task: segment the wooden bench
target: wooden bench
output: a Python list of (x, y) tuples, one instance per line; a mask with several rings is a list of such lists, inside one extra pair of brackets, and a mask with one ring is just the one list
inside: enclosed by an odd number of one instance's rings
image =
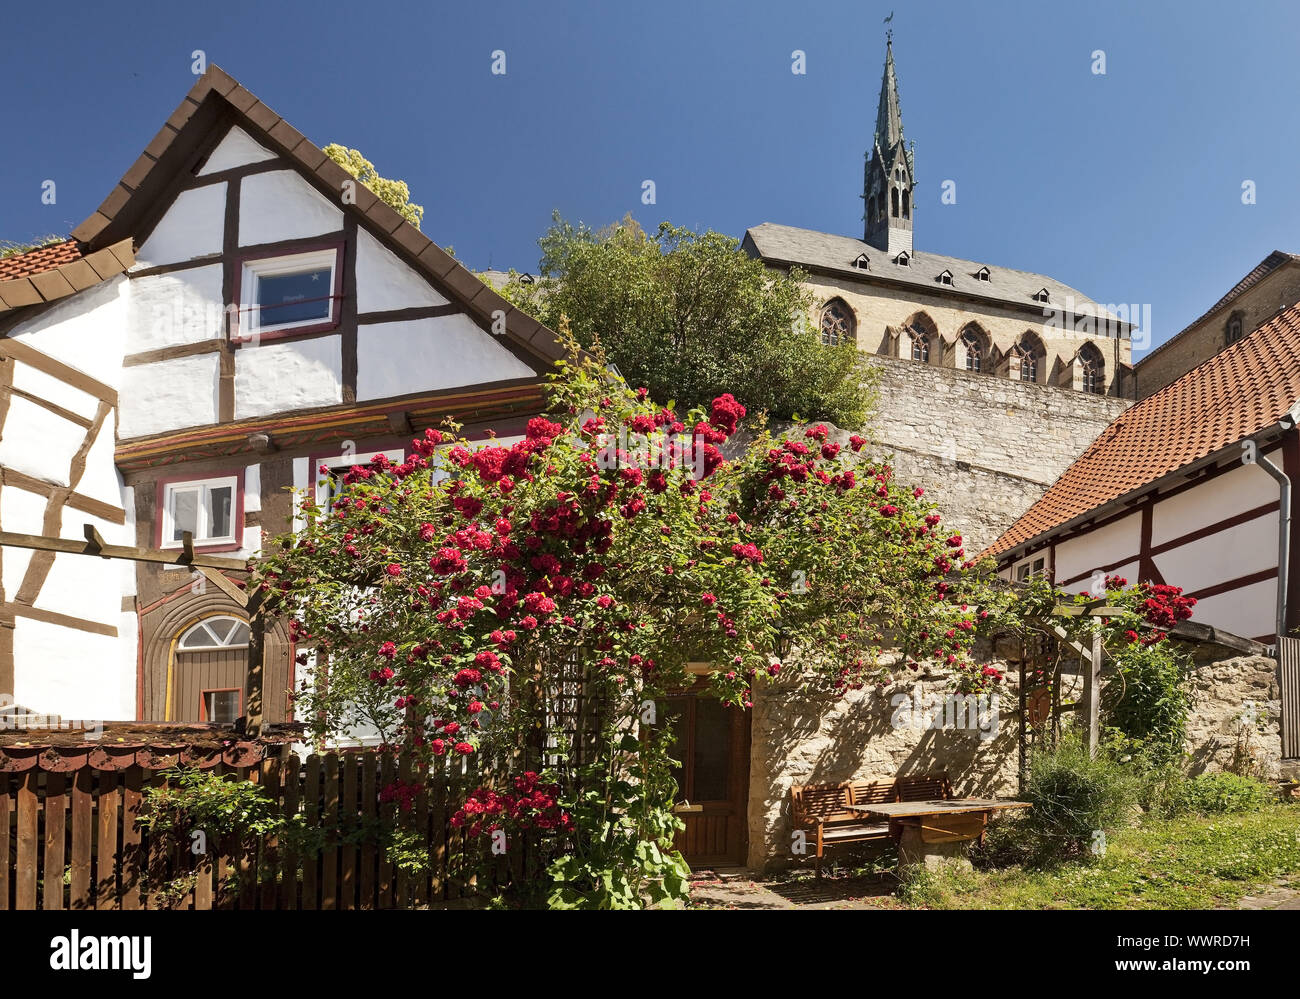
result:
[(816, 873), (820, 875), (820, 865), (826, 846), (888, 839), (891, 835), (891, 823), (869, 821), (864, 813), (852, 810), (847, 806), (905, 801), (921, 801), (953, 798), (951, 784), (946, 773), (894, 779), (859, 780), (834, 784), (816, 784), (791, 786), (793, 826), (814, 832), (816, 837)]
[(897, 796), (891, 800), (902, 802), (934, 800), (948, 800), (954, 798), (951, 783), (946, 772), (912, 777), (899, 777), (895, 782)]
[(816, 873), (820, 875), (820, 866), (825, 847), (831, 845), (887, 839), (890, 835), (888, 822), (868, 822), (861, 813), (850, 810), (847, 805), (892, 800), (892, 781), (860, 781), (834, 784), (792, 786), (792, 817), (794, 825), (814, 832), (816, 841)]

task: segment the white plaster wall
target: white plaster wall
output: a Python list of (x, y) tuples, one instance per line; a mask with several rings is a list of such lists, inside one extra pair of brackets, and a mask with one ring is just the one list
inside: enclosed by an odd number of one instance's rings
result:
[(240, 196), (239, 241), (242, 247), (290, 239), (308, 237), (337, 231), (342, 228), (343, 216), (341, 209), (323, 197), (294, 171), (286, 170), (253, 175), (242, 179)]
[[(1151, 545), (1157, 546), (1247, 510), (1279, 500), (1277, 483), (1257, 465), (1242, 466), (1158, 502), (1153, 512)], [(1280, 452), (1276, 449), (1266, 455), (1280, 464)]]
[(114, 463), (115, 432), (111, 418), (102, 425), (88, 453), (85, 470), (76, 488), (77, 492), (97, 500), (119, 507), (122, 500), (122, 481)]
[(38, 711), (60, 714), (64, 719), (109, 720), (134, 718), (133, 699), (127, 706), (122, 703), (123, 674), (122, 665), (125, 658), (117, 638), (89, 633), (20, 617), (15, 622), (15, 701)]
[(262, 508), (261, 497), (260, 464), (246, 465), (244, 481), (244, 513), (259, 512)]
[(0, 442), (0, 467), (12, 468), (37, 478), (62, 485), (68, 485), (70, 463), (86, 434), (84, 428), (24, 398), (13, 396), (5, 423), (5, 430)]
[(1141, 513), (1134, 513), (1079, 537), (1059, 542), (1056, 546), (1055, 582), (1060, 583), (1139, 553), (1140, 541)]
[[(124, 524), (121, 529), (125, 544), (134, 545), (136, 536), (135, 487), (122, 485), (121, 489), (122, 505), (125, 513)], [(119, 586), (123, 596), (135, 596), (137, 591), (137, 564), (130, 561), (122, 560), (118, 562), (119, 570)]]
[[(36, 608), (92, 622), (115, 626), (121, 611), (121, 592), (118, 568), (111, 560), (61, 553), (56, 556), (34, 604)], [(73, 527), (80, 534), (82, 523), (92, 523), (107, 539), (118, 527), (74, 509), (69, 516), (65, 514), (63, 536), (71, 536)]]
[(448, 300), (431, 287), (426, 279), (416, 273), (364, 229), (359, 229), (357, 239), (356, 277), (357, 281), (357, 307), (359, 313), (430, 306), (448, 305)]
[(341, 338), (336, 335), (291, 342), (267, 343), (238, 350), (235, 357), (235, 416), (239, 419), (298, 409), (337, 404), (342, 402), (342, 361)]
[(223, 182), (185, 191), (180, 194), (136, 254), (136, 269), (145, 268), (184, 261), (221, 252), (223, 243), (225, 202), (228, 184)]
[(96, 397), (20, 361), (13, 361), (13, 383), (15, 388), (59, 406), (87, 419), (93, 419), (100, 402)]
[(245, 130), (233, 125), (213, 151), (198, 174), (202, 176), (274, 158), (275, 154), (257, 142)]
[(1192, 622), (1214, 626), (1248, 639), (1271, 635), (1275, 632), (1277, 584), (1275, 580), (1267, 580), (1211, 597), (1199, 599), (1193, 610)]
[(126, 353), (133, 354), (179, 344), (185, 344), (218, 338), (223, 335), (223, 270), (220, 263), (168, 273), (131, 279), (128, 315)]
[(40, 315), (19, 324), (10, 335), (47, 355), (112, 387), (118, 387), (121, 382), (121, 364), (127, 316), (128, 280), (123, 274), (59, 302)]
[(219, 356), (213, 353), (126, 367), (124, 373), (119, 420), (119, 434), (122, 439), (144, 436), (169, 430), (214, 423), (218, 420)]
[(535, 372), (461, 313), (457, 315), (414, 321), (361, 325), (358, 329), (358, 400), (371, 400), (474, 384), (532, 376)]
[(134, 612), (124, 611), (119, 614), (118, 623), (118, 684), (116, 709), (110, 712), (111, 716), (110, 720), (122, 720), (135, 719), (137, 715), (136, 683), (139, 666), (137, 657), (139, 638), (139, 619)]
[[(44, 496), (23, 490), (11, 485), (5, 485), (0, 491), (0, 522), (6, 530), (14, 533), (39, 535), (43, 533), (43, 522), (47, 501)], [(3, 579), (6, 596), (12, 598), (20, 586), (33, 554), (32, 550), (14, 547), (0, 547), (0, 557), (3, 561)]]
[(1270, 513), (1154, 556), (1153, 560), (1167, 582), (1181, 587), (1188, 593), (1236, 578), (1276, 567), (1278, 539), (1278, 514)]

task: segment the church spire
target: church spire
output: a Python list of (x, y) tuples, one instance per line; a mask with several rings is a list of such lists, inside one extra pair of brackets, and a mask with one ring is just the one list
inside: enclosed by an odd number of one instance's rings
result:
[(882, 79), (874, 138), (875, 145), (882, 149), (889, 149), (903, 140), (903, 132), (895, 66), (892, 50), (892, 36), (887, 41), (886, 61)]
[(863, 197), (866, 210), (864, 218), (864, 241), (896, 257), (900, 252), (912, 250), (912, 223), (914, 179), (913, 155), (905, 146), (896, 71), (892, 49), (892, 30), (887, 35), (887, 49), (872, 147), (866, 154)]

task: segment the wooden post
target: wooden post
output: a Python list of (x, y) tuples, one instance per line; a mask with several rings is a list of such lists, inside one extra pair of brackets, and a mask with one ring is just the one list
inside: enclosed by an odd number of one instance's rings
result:
[(244, 734), (253, 739), (260, 737), (263, 724), (263, 696), (265, 669), (265, 617), (263, 613), (263, 599), (259, 589), (248, 595), (247, 609), (249, 614), (249, 625), (250, 631), (248, 665), (245, 683), (244, 705)]
[(1018, 790), (1021, 795), (1025, 792), (1027, 777), (1027, 748), (1026, 744), (1028, 736), (1027, 703), (1027, 674), (1026, 661), (1028, 654), (1027, 644), (1022, 636), (1020, 644), (1019, 683), (1018, 698), (1019, 702), (1018, 741)]
[(1085, 672), (1085, 698), (1087, 710), (1087, 743), (1089, 754), (1095, 757), (1099, 743), (1100, 717), (1100, 682), (1102, 651), (1102, 638), (1099, 630), (1092, 635), (1092, 645)]

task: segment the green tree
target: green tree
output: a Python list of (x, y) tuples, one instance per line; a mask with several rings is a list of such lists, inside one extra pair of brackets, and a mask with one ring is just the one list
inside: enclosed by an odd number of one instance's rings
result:
[(526, 284), (513, 274), (503, 290), (508, 299), (554, 328), (566, 317), (584, 348), (599, 342), (630, 384), (644, 385), (654, 399), (702, 407), (724, 392), (742, 392), (751, 409), (782, 419), (827, 420), (845, 428), (861, 428), (874, 400), (872, 369), (854, 345), (824, 346), (810, 324), (812, 300), (797, 271), (785, 274), (772, 271), (740, 249), (734, 238), (712, 231), (701, 234), (664, 222), (651, 237), (631, 217), (599, 231), (566, 222), (556, 213), (551, 227), (540, 240), (542, 280)]
[(387, 179), (379, 175), (373, 163), (366, 159), (359, 150), (331, 142), (323, 150), (327, 155), (365, 185), (379, 198), (395, 210), (418, 229), (421, 223), (425, 208), (410, 202), (410, 191), (407, 183), (401, 180)]

